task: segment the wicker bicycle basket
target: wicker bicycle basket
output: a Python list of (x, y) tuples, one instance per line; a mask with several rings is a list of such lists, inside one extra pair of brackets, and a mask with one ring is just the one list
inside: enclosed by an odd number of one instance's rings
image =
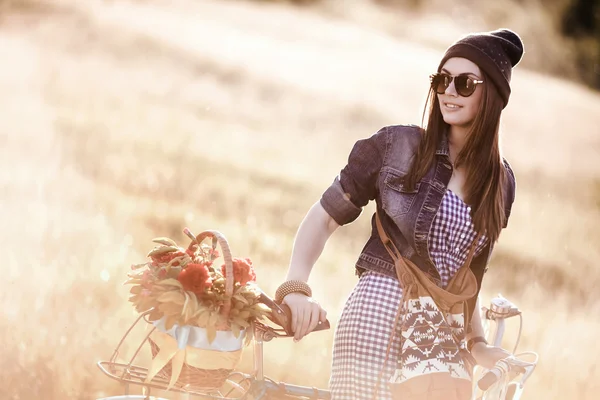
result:
[[(223, 386), (223, 385), (232, 371), (232, 369), (204, 369), (195, 367), (184, 363), (175, 385), (180, 386), (190, 385), (196, 388), (209, 389), (217, 389)], [(168, 381), (172, 373), (172, 364), (170, 360), (158, 373), (157, 376), (167, 381)], [(148, 338), (151, 348), (153, 359), (157, 355), (160, 349), (156, 343), (150, 338)]]
[[(226, 274), (225, 292), (227, 299), (221, 310), (221, 314), (226, 318), (229, 314), (234, 285), (233, 276), (233, 260), (227, 240), (220, 232), (211, 230), (202, 232), (195, 237), (187, 228), (184, 232), (192, 239), (187, 249), (192, 249), (194, 245), (200, 246), (203, 241), (208, 238), (212, 238), (212, 247), (214, 251), (218, 244), (221, 248), (226, 269)], [(197, 388), (210, 389), (217, 389), (223, 386), (228, 377), (233, 370), (233, 364), (231, 369), (206, 369), (195, 367), (184, 362), (176, 382), (174, 386), (183, 386), (190, 385)], [(169, 361), (156, 375), (169, 381), (173, 371), (172, 361)], [(151, 337), (147, 337), (151, 348), (152, 358), (154, 359), (161, 349)], [(217, 326), (217, 330), (224, 331), (230, 330), (227, 325)]]

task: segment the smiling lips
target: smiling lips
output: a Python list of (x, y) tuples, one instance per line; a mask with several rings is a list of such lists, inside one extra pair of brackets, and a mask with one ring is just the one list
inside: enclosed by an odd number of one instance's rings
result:
[(463, 107), (458, 105), (457, 104), (445, 102), (443, 102), (443, 103), (445, 107), (446, 108), (450, 110), (457, 110)]

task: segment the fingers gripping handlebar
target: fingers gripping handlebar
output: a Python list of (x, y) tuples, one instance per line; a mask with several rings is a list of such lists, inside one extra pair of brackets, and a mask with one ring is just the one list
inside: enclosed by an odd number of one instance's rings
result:
[[(271, 309), (272, 312), (269, 318), (272, 322), (282, 327), (285, 332), (285, 335), (280, 335), (286, 337), (291, 337), (295, 335), (292, 329), (292, 314), (290, 308), (284, 304), (278, 304), (263, 292), (260, 294), (260, 301)], [(320, 322), (313, 331), (325, 330), (330, 328), (330, 324), (328, 320), (324, 322)]]

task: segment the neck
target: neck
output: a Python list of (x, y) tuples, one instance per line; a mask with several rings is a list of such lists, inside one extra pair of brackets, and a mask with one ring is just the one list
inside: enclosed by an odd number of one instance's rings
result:
[(468, 130), (469, 132), (469, 127), (456, 126), (452, 125), (449, 130), (448, 139), (450, 158), (453, 163), (460, 152), (463, 148), (467, 140)]

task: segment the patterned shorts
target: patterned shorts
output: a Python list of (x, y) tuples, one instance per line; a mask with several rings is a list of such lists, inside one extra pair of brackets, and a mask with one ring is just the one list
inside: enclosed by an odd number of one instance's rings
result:
[(332, 371), (329, 385), (333, 400), (371, 400), (380, 374), (383, 370), (377, 393), (377, 399), (392, 399), (387, 383), (394, 372), (398, 358), (400, 343), (399, 336), (394, 335), (387, 362), (385, 362), (389, 340), (402, 292), (397, 280), (368, 270), (361, 277), (346, 303), (334, 335)]

